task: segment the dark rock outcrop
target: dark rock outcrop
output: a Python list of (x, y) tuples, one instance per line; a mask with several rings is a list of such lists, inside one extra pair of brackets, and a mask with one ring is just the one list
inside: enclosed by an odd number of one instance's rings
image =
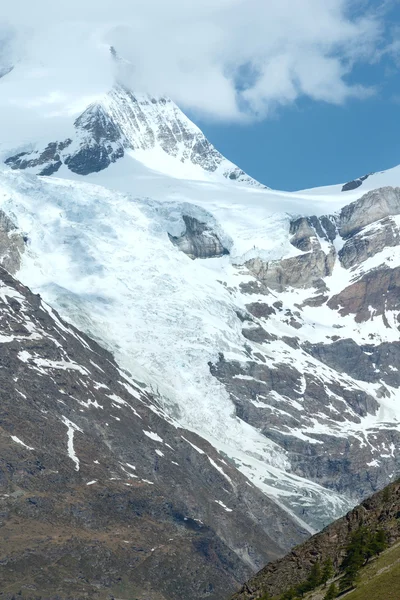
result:
[(158, 147), (168, 155), (184, 163), (189, 162), (211, 173), (219, 170), (226, 179), (258, 187), (265, 187), (222, 156), (203, 134), (179, 109), (172, 101), (165, 97), (153, 97), (145, 95), (136, 95), (121, 85), (117, 85), (105, 96), (104, 101), (90, 105), (74, 122), (73, 149), (68, 147), (73, 143), (70, 139), (60, 142), (50, 142), (47, 147), (8, 156), (5, 163), (14, 169), (34, 169), (38, 175), (50, 175), (57, 172), (63, 163), (73, 172), (80, 175), (87, 175), (101, 171), (125, 156), (127, 151), (150, 150)]
[(342, 248), (339, 252), (339, 259), (343, 267), (347, 269), (358, 266), (369, 258), (389, 247), (394, 247), (400, 245), (400, 230), (392, 217), (388, 216), (377, 222), (372, 224), (372, 226), (363, 228), (360, 232), (350, 236), (345, 242)]
[(346, 183), (342, 187), (342, 192), (351, 191), (356, 189), (359, 188), (368, 177), (374, 173), (371, 173)]
[(201, 258), (203, 259), (208, 258), (218, 257), (229, 254), (229, 250), (222, 243), (217, 233), (213, 231), (211, 227), (195, 218), (184, 214), (182, 217), (186, 227), (185, 231), (181, 236), (176, 237), (169, 234), (169, 238), (173, 244), (192, 259)]

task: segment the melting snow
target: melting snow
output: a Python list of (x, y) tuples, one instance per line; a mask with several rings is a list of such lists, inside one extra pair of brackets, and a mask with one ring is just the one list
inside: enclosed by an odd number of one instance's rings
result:
[(219, 504), (222, 508), (223, 507), (226, 512), (233, 512), (233, 509), (228, 508), (223, 502), (219, 500), (215, 500), (215, 503)]
[(71, 459), (75, 464), (75, 470), (79, 472), (80, 465), (79, 460), (75, 452), (73, 443), (74, 439), (74, 435), (75, 431), (84, 432), (80, 428), (71, 421), (65, 417), (62, 417), (62, 422), (66, 425), (68, 429), (67, 433), (68, 439), (68, 454)]
[(27, 449), (32, 450), (34, 450), (34, 448), (27, 445), (21, 440), (16, 436), (11, 436), (11, 439), (15, 442), (21, 445)]
[(163, 443), (163, 439), (155, 433), (150, 431), (147, 431), (143, 430), (143, 433), (148, 437), (153, 440), (158, 442)]

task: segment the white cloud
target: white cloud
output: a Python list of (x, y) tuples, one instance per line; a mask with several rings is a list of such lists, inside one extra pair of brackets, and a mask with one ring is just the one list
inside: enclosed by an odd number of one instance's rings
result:
[[(266, 116), (278, 106), (294, 102), (303, 95), (318, 101), (342, 103), (349, 97), (366, 95), (361, 82), (349, 83), (349, 74), (359, 61), (373, 60), (381, 41), (382, 29), (380, 20), (372, 15), (362, 14), (352, 18), (349, 11), (355, 0), (203, 0), (196, 2), (188, 0), (71, 0), (59, 4), (51, 0), (21, 0), (2, 7), (2, 19), (18, 32), (18, 44), (12, 50), (30, 58), (31, 69), (35, 66), (34, 74), (24, 85), (30, 85), (29, 100), (31, 106), (40, 101), (51, 114), (72, 112), (78, 108), (80, 96), (91, 98), (112, 84), (113, 76), (108, 48), (111, 43), (133, 65), (125, 75), (134, 90), (169, 95), (181, 106), (214, 119), (241, 119)], [(27, 102), (26, 86), (20, 100), (16, 88), (13, 102)], [(243, 72), (251, 72), (253, 77), (243, 81)]]

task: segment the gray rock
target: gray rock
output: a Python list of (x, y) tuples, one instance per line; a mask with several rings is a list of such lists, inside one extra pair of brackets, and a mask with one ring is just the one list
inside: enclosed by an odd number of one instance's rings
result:
[(183, 215), (183, 219), (186, 227), (185, 233), (178, 237), (168, 234), (171, 242), (192, 259), (201, 258), (203, 259), (217, 257), (229, 254), (229, 250), (224, 247), (218, 235), (206, 223), (202, 223), (197, 219), (187, 215)]
[(51, 142), (45, 148), (9, 156), (4, 162), (14, 169), (35, 169), (43, 165), (40, 175), (52, 175), (64, 164), (73, 172), (82, 175), (86, 175), (106, 169), (110, 165), (123, 157), (128, 150), (149, 150), (159, 145), (167, 154), (184, 162), (190, 162), (209, 172), (215, 172), (218, 168), (227, 179), (259, 187), (265, 187), (228, 161), (220, 154), (197, 127), (192, 124), (172, 101), (165, 97), (137, 96), (121, 85), (117, 85), (109, 92), (106, 103), (92, 104), (76, 119), (74, 140), (79, 148), (73, 152), (66, 150), (66, 145), (71, 145), (71, 139), (64, 142)]
[(394, 220), (390, 217), (386, 217), (375, 224), (371, 227), (367, 227), (349, 237), (342, 248), (339, 252), (339, 259), (342, 265), (347, 269), (359, 265), (363, 262), (386, 248), (400, 245), (400, 232)]
[(336, 254), (333, 248), (327, 255), (319, 248), (315, 244), (312, 250), (301, 255), (277, 261), (266, 262), (259, 258), (252, 259), (246, 262), (246, 266), (249, 270), (263, 286), (281, 292), (289, 287), (304, 288), (315, 286), (319, 288), (324, 288), (323, 278), (331, 274), (335, 261)]
[(342, 192), (351, 191), (356, 189), (360, 187), (367, 178), (371, 175), (373, 175), (373, 173), (371, 173), (346, 183), (342, 187)]
[[(382, 315), (384, 317), (386, 311), (400, 311), (400, 266), (393, 269), (384, 266), (370, 271), (365, 274), (357, 281), (348, 286), (338, 294), (330, 298), (327, 304), (331, 309), (338, 310), (342, 316), (353, 314), (356, 322), (359, 323), (369, 320), (374, 316)], [(389, 327), (388, 322), (385, 326)]]
[(14, 275), (19, 270), (21, 262), (21, 256), (25, 249), (25, 245), (24, 238), (21, 232), (17, 231), (16, 227), (6, 214), (0, 209), (0, 265)]
[(360, 199), (344, 207), (340, 213), (339, 218), (339, 227), (340, 235), (345, 238), (360, 231), (362, 228), (388, 216), (400, 214), (400, 188), (388, 187), (384, 187), (369, 192)]

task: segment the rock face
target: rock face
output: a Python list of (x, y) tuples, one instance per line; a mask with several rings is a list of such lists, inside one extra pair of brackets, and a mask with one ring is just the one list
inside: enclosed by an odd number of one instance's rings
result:
[(297, 256), (276, 261), (266, 262), (259, 258), (250, 260), (245, 264), (249, 270), (263, 286), (281, 292), (289, 287), (300, 288), (308, 288), (313, 286), (323, 288), (324, 284), (323, 279), (331, 275), (335, 260), (335, 250), (332, 244), (337, 234), (335, 220), (332, 216), (319, 218), (313, 217), (301, 217), (290, 222), (290, 243), (300, 251)]
[(400, 515), (400, 484), (398, 482), (371, 497), (346, 515), (301, 545), (293, 549), (286, 557), (268, 565), (242, 587), (241, 591), (232, 597), (236, 600), (257, 600), (267, 594), (274, 596), (284, 593), (289, 587), (294, 586), (306, 580), (311, 571), (312, 566), (318, 559), (321, 563), (330, 557), (335, 568), (338, 568), (345, 554), (345, 549), (350, 540), (351, 534), (361, 526), (365, 526), (374, 531), (377, 527), (382, 528), (385, 532), (390, 546), (398, 542), (400, 535), (398, 523)]
[(4, 212), (0, 210), (0, 265), (11, 273), (15, 274), (19, 270), (21, 262), (21, 255), (24, 251), (25, 247), (25, 243), (23, 233), (19, 232), (11, 220)]
[(45, 148), (37, 147), (34, 151), (20, 152), (14, 155), (11, 150), (4, 162), (13, 169), (27, 169), (39, 175), (51, 175), (57, 172), (64, 163), (71, 172), (84, 176), (104, 170), (112, 164), (123, 158), (128, 151), (135, 158), (135, 152), (143, 153), (157, 151), (184, 164), (189, 164), (208, 173), (217, 173), (227, 179), (258, 187), (263, 187), (235, 165), (223, 157), (206, 138), (203, 134), (170, 99), (163, 97), (156, 98), (151, 96), (134, 94), (124, 87), (117, 85), (98, 103), (91, 105), (75, 120), (69, 138), (49, 142)]
[[(377, 269), (363, 275), (361, 279), (352, 284), (336, 295), (329, 300), (328, 306), (333, 309), (337, 309), (342, 316), (353, 314), (356, 322), (363, 322), (367, 321), (375, 316), (382, 316), (383, 322), (385, 326), (390, 327), (385, 315), (387, 311), (399, 311), (400, 307), (400, 267), (392, 269), (386, 268)], [(400, 322), (397, 314), (394, 321), (400, 326)]]
[(0, 268), (0, 457), (0, 507), (3, 543), (0, 550), (0, 590), (26, 598), (33, 594), (51, 598), (108, 598), (146, 595), (149, 599), (222, 598), (264, 563), (275, 558), (307, 535), (275, 504), (253, 486), (205, 440), (181, 428), (165, 415), (155, 398), (117, 366), (110, 354), (73, 327), (63, 322), (57, 314), (4, 270)]
[[(229, 391), (237, 415), (287, 451), (291, 467), (296, 474), (342, 493), (356, 493), (360, 499), (386, 484), (400, 470), (399, 453), (400, 448), (399, 415), (397, 405), (400, 386), (399, 359), (400, 304), (399, 253), (400, 231), (399, 209), (400, 189), (388, 187), (370, 192), (335, 215), (324, 217), (303, 217), (290, 221), (289, 242), (299, 251), (298, 255), (267, 262), (259, 257), (244, 263), (251, 277), (239, 287), (249, 314), (241, 316), (243, 336), (246, 340), (247, 357), (244, 361), (229, 359), (221, 354), (219, 360), (210, 363), (211, 372)], [(296, 497), (291, 503), (298, 506), (297, 513), (307, 520), (309, 508)], [(323, 512), (313, 505), (313, 514), (323, 526)], [(363, 426), (372, 417), (374, 424)]]
[(302, 288), (309, 288), (310, 286), (323, 287), (323, 278), (332, 274), (332, 269), (335, 261), (335, 257), (333, 251), (328, 254), (319, 249), (308, 252), (297, 257), (289, 258), (278, 261), (272, 261), (267, 263), (260, 259), (253, 259), (247, 262), (246, 266), (261, 284), (273, 290), (281, 292), (289, 287)]
[(186, 227), (185, 233), (178, 237), (173, 236), (169, 234), (170, 241), (192, 259), (200, 258), (204, 259), (217, 257), (229, 254), (229, 250), (224, 247), (216, 232), (213, 231), (206, 223), (202, 223), (197, 219), (191, 216), (185, 215), (182, 217)]
[(340, 234), (344, 239), (358, 232), (364, 227), (381, 220), (383, 218), (400, 214), (400, 188), (386, 187), (366, 193), (361, 199), (348, 205), (340, 211), (339, 220), (339, 228)]
[(365, 180), (371, 175), (374, 173), (371, 173), (346, 183), (342, 187), (342, 192), (351, 191), (356, 189), (360, 187)]
[(348, 269), (359, 266), (363, 262), (381, 252), (386, 248), (393, 247), (400, 245), (400, 233), (398, 225), (394, 218), (390, 216), (382, 219), (363, 228), (360, 232), (350, 236), (345, 242), (339, 253), (339, 259), (344, 268)]

